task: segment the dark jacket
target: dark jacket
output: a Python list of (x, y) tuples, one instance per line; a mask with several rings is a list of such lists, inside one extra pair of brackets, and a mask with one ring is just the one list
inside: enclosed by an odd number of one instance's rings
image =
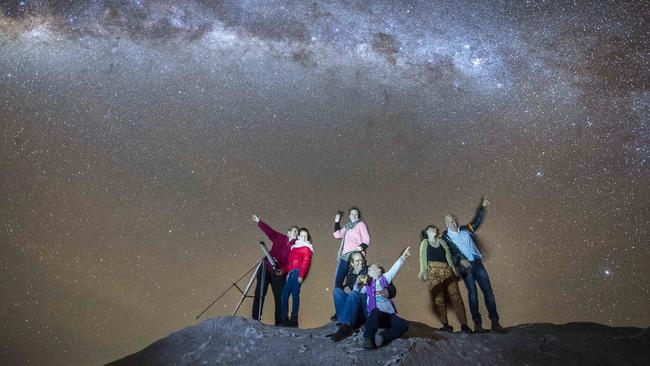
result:
[[(476, 243), (477, 239), (476, 235), (476, 231), (482, 223), (485, 217), (486, 213), (486, 208), (482, 206), (479, 206), (473, 219), (469, 224), (459, 227), (459, 231), (467, 231), (475, 242)], [(451, 252), (453, 262), (457, 269), (459, 273), (463, 272), (460, 263), (460, 261), (464, 259), (469, 260), (452, 241), (448, 234), (448, 230), (445, 230), (442, 236), (442, 238), (447, 244)]]

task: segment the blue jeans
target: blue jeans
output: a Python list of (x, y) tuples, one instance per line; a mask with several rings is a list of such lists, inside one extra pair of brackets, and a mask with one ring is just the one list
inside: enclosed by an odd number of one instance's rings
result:
[(347, 273), (348, 267), (348, 261), (340, 259), (339, 259), (336, 270), (335, 275), (334, 284), (333, 288), (340, 288), (343, 284), (343, 282)]
[(378, 328), (384, 328), (385, 330), (380, 333), (385, 342), (389, 342), (400, 337), (404, 333), (409, 329), (409, 322), (394, 313), (389, 313), (383, 312), (377, 308), (374, 308), (370, 313), (365, 326), (364, 335), (365, 338), (373, 338), (377, 332)]
[(353, 291), (347, 294), (346, 294), (344, 290), (340, 288), (335, 288), (333, 296), (339, 324), (346, 324), (355, 327), (363, 323), (367, 317), (367, 296), (357, 291)]
[(288, 310), (289, 294), (292, 298), (292, 313), (291, 317), (297, 319), (298, 315), (300, 301), (299, 297), (301, 285), (298, 281), (299, 269), (294, 269), (289, 272), (286, 282), (282, 291), (281, 298), (281, 317), (284, 321), (288, 319)]
[(463, 279), (468, 292), (468, 298), (470, 310), (475, 325), (482, 323), (480, 312), (479, 314), (478, 295), (476, 284), (477, 282), (484, 296), (485, 304), (488, 310), (488, 314), (491, 320), (498, 320), (499, 318), (497, 311), (495, 297), (490, 282), (488, 274), (480, 259), (471, 260), (471, 269), (465, 273)]

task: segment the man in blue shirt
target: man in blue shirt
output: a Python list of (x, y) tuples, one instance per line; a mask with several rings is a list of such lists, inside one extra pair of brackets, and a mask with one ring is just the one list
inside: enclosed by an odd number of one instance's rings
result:
[(475, 332), (478, 333), (488, 332), (482, 326), (482, 320), (479, 312), (478, 299), (478, 295), (476, 284), (480, 287), (485, 299), (485, 303), (492, 323), (491, 329), (496, 332), (505, 333), (505, 329), (499, 324), (499, 316), (497, 312), (495, 297), (490, 282), (488, 273), (482, 263), (482, 256), (475, 242), (476, 238), (476, 231), (481, 224), (485, 216), (488, 203), (487, 198), (483, 198), (475, 216), (471, 223), (465, 226), (458, 226), (456, 218), (449, 214), (445, 216), (445, 222), (447, 229), (443, 234), (443, 238), (448, 244), (457, 267), (458, 267), (468, 291), (468, 297), (469, 305), (475, 326)]

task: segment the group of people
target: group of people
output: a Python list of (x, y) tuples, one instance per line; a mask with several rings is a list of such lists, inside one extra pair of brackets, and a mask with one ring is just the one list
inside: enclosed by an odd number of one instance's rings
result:
[[(367, 254), (371, 241), (369, 231), (358, 208), (353, 207), (348, 210), (348, 223), (341, 225), (342, 212), (336, 213), (333, 236), (340, 241), (334, 278), (333, 297), (335, 312), (331, 319), (337, 322), (337, 331), (330, 336), (336, 342), (351, 336), (353, 332), (364, 324), (364, 347), (370, 349), (380, 347), (399, 337), (408, 330), (409, 322), (399, 316), (394, 301), (397, 290), (392, 282), (403, 264), (411, 254), (410, 247), (406, 248), (388, 271), (378, 263), (368, 265)], [(500, 333), (506, 332), (499, 322), (495, 299), (487, 271), (482, 262), (482, 255), (476, 243), (476, 231), (480, 226), (486, 214), (488, 200), (483, 198), (473, 220), (465, 226), (459, 226), (456, 217), (450, 214), (445, 216), (446, 231), (440, 235), (437, 227), (431, 224), (422, 230), (419, 251), (419, 278), (427, 283), (433, 304), (433, 311), (442, 324), (441, 331), (454, 332), (447, 318), (447, 298), (461, 323), (460, 331), (470, 333), (481, 333), (490, 331), (484, 328), (478, 304), (477, 283), (483, 294), (491, 323), (491, 330)], [(275, 303), (275, 325), (297, 327), (300, 298), (300, 288), (308, 273), (314, 249), (308, 229), (291, 226), (285, 235), (276, 231), (254, 214), (251, 218), (272, 242), (270, 253), (275, 266), (266, 260), (266, 267), (259, 267), (252, 313), (254, 319), (260, 319), (265, 296), (270, 283), (274, 295)], [(473, 330), (468, 326), (465, 307), (458, 285), (461, 277), (467, 289), (469, 305), (474, 325)], [(289, 297), (293, 305), (289, 316)]]

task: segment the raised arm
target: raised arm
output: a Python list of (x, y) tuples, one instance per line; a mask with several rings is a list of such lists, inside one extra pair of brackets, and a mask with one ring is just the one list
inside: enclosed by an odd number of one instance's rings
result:
[(410, 256), (410, 247), (407, 247), (403, 253), (398, 259), (392, 267), (384, 274), (383, 275), (386, 279), (388, 283), (391, 283), (394, 277), (395, 277), (408, 256)]
[(470, 230), (470, 231), (475, 232), (479, 227), (481, 225), (486, 214), (488, 202), (487, 198), (482, 198), (481, 204), (477, 210), (475, 215), (473, 219), (470, 224), (467, 225)]
[[(258, 227), (263, 231), (272, 242), (274, 242), (278, 239), (285, 235), (281, 233), (276, 231), (264, 222), (258, 218), (256, 222), (257, 222)], [(256, 216), (253, 217), (256, 218)], [(255, 221), (255, 219), (252, 220)]]

